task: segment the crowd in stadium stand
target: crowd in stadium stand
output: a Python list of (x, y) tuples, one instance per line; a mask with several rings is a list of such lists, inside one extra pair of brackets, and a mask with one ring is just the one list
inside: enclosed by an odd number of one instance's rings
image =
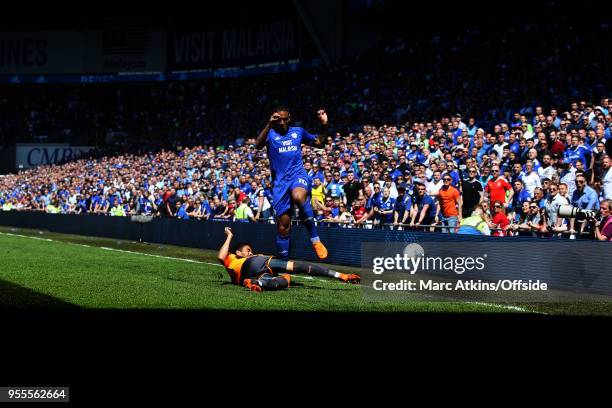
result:
[[(598, 44), (608, 31), (609, 25), (592, 23), (585, 32), (566, 22), (561, 33), (558, 24), (521, 24), (510, 27), (467, 27), (454, 34), (414, 36), (411, 44), (400, 38), (351, 64), (257, 77), (137, 84), (4, 86), (0, 99), (0, 145), (21, 141), (58, 141), (102, 147), (97, 158), (23, 171), (16, 175), (0, 176), (0, 205), (5, 209), (117, 215), (146, 214), (182, 218), (264, 221), (273, 218), (270, 202), (270, 174), (266, 154), (251, 147), (253, 139), (277, 104), (289, 104), (294, 124), (316, 133), (316, 110), (324, 106), (329, 114), (332, 133), (323, 151), (304, 146), (303, 158), (312, 180), (312, 197), (319, 221), (333, 226), (415, 228), (454, 232), (469, 219), (480, 232), (493, 235), (588, 236), (603, 239), (612, 237), (612, 217), (608, 217), (612, 188), (611, 158), (605, 156), (603, 143), (611, 137), (612, 122), (608, 83), (612, 83), (609, 46), (594, 51), (583, 44)], [(557, 208), (564, 203), (601, 211), (602, 225), (557, 217)]]
[[(477, 226), (493, 235), (527, 235), (550, 236), (586, 232), (610, 239), (612, 224), (607, 223), (596, 230), (594, 224), (557, 217), (558, 206), (568, 204), (588, 210), (601, 210), (601, 216), (608, 218), (612, 194), (612, 160), (605, 155), (604, 144), (611, 136), (610, 98), (603, 98), (596, 104), (577, 100), (565, 109), (534, 107), (533, 113), (516, 112), (509, 123), (498, 123), (490, 130), (482, 129), (475, 118), (465, 118), (458, 114), (426, 122), (407, 123), (403, 126), (366, 125), (357, 133), (331, 133), (323, 150), (303, 146), (304, 164), (312, 180), (312, 198), (318, 221), (335, 227), (398, 228), (431, 230), (441, 226), (443, 232), (455, 232), (462, 221), (476, 215), (485, 222)], [(269, 166), (265, 150), (255, 150), (252, 137), (240, 144), (223, 146), (201, 145), (141, 154), (110, 156), (36, 168), (0, 177), (0, 204), (3, 210), (32, 210), (53, 213), (95, 214), (117, 216), (140, 214), (192, 219), (268, 221), (272, 219)]]

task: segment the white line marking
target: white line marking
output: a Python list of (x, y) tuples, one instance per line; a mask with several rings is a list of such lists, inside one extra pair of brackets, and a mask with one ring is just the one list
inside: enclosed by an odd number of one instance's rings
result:
[(50, 242), (55, 242), (54, 240), (46, 238), (42, 238), (38, 237), (28, 236), (17, 234), (0, 232), (2, 234), (7, 235), (33, 239), (38, 240)]
[(542, 314), (546, 314), (548, 313), (534, 311), (530, 310), (520, 307), (516, 306), (499, 304), (483, 302), (473, 301), (464, 301), (464, 303), (468, 303), (480, 305), (493, 307), (522, 312), (533, 313)]
[(183, 258), (179, 258), (145, 253), (141, 252), (125, 250), (118, 249), (105, 247), (93, 246), (84, 244), (74, 243), (70, 242), (30, 236), (10, 233), (0, 232), (0, 234), (32, 239), (45, 241), (50, 242), (54, 242), (66, 244), (79, 246), (89, 248), (97, 248), (110, 251), (114, 251), (147, 256), (182, 261), (186, 262), (195, 263), (205, 264), (222, 267), (221, 265), (212, 263)]
[[(469, 304), (474, 304), (483, 306), (499, 308), (528, 313), (547, 314), (543, 312), (534, 311), (517, 306), (500, 304), (484, 302), (480, 301), (465, 301), (446, 298), (442, 297), (445, 301), (462, 303)], [(420, 294), (420, 296), (426, 297), (434, 299), (440, 299), (440, 297), (435, 295), (427, 294)]]
[(192, 260), (193, 259), (180, 258), (151, 254), (141, 252), (125, 250), (118, 249), (105, 247), (97, 247), (103, 250), (113, 251), (125, 253), (141, 255), (146, 256), (166, 259), (175, 260), (193, 263), (206, 264), (210, 265), (221, 266), (221, 265), (200, 261)]

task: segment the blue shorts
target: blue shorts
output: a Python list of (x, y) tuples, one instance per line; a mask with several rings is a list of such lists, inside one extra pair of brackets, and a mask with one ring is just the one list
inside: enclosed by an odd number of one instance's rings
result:
[(305, 189), (308, 194), (308, 199), (310, 198), (311, 182), (310, 178), (305, 174), (299, 175), (291, 181), (280, 184), (275, 183), (272, 189), (273, 207), (276, 218), (291, 210), (292, 206), (291, 199), (291, 192), (296, 188), (300, 187)]

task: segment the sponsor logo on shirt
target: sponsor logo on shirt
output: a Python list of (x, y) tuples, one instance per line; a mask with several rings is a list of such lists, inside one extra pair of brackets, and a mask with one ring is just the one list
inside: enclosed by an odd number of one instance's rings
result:
[(283, 146), (285, 147), (280, 147), (278, 150), (279, 153), (289, 152), (292, 151), (296, 151), (298, 150), (297, 146)]
[(298, 146), (296, 146), (292, 145), (292, 141), (288, 140), (288, 141), (282, 141), (283, 147), (279, 147), (278, 152), (281, 153), (293, 151), (297, 151), (298, 150)]

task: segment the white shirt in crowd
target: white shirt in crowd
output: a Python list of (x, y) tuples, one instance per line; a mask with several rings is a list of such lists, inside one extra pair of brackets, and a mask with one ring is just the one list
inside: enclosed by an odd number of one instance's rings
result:
[(558, 215), (557, 214), (559, 206), (569, 204), (569, 200), (558, 193), (552, 200), (547, 199), (545, 203), (547, 215), (548, 222), (548, 226), (553, 226), (556, 224)]
[(527, 174), (522, 177), (525, 187), (531, 198), (532, 196), (533, 198), (535, 188), (540, 187), (541, 187), (541, 185), (540, 176), (534, 171), (533, 171), (529, 174)]
[(437, 196), (438, 193), (441, 188), (444, 184), (443, 180), (442, 179), (437, 183), (433, 181), (426, 184), (426, 191), (428, 195), (433, 196)]
[(434, 159), (439, 159), (443, 157), (443, 155), (442, 151), (438, 149), (430, 153), (430, 157), (432, 157)]
[(549, 180), (553, 180), (553, 179), (554, 174), (556, 174), (556, 169), (552, 166), (545, 167), (547, 168), (542, 167), (538, 168), (537, 172), (541, 180), (545, 179), (543, 178), (548, 178)]
[[(263, 204), (261, 209), (259, 210), (262, 211), (262, 212), (268, 210), (271, 206), (266, 196), (265, 195), (264, 190), (263, 188), (259, 188), (256, 193), (256, 197), (263, 197)], [(257, 201), (255, 205), (256, 209), (259, 205), (259, 202)]]
[(568, 197), (572, 197), (574, 192), (576, 189), (575, 178), (576, 178), (575, 174), (576, 170), (574, 167), (571, 167), (569, 171), (562, 177), (560, 179), (560, 183), (565, 183), (568, 187)]
[[(390, 188), (389, 186), (390, 194), (390, 198), (397, 198), (399, 194), (398, 193), (395, 182), (392, 182)], [(384, 190), (384, 185), (383, 188)]]
[(501, 144), (497, 143), (493, 146), (493, 150), (497, 151), (498, 156), (496, 157), (501, 158), (503, 155), (503, 148), (509, 145), (507, 142), (502, 142)]

